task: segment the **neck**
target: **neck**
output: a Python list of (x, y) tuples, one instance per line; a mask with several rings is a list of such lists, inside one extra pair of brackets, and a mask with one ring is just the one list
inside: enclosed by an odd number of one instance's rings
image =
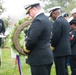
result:
[(34, 18), (38, 15), (44, 12), (42, 10), (38, 10), (37, 13), (36, 13)]

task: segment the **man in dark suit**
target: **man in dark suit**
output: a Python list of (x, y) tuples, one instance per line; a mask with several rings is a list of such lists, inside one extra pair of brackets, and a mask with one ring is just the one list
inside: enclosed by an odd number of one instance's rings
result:
[(51, 23), (48, 18), (49, 17), (46, 17), (42, 11), (42, 9), (39, 3), (33, 3), (35, 4), (31, 4), (26, 6), (25, 5), (26, 13), (31, 16), (33, 20), (32, 23), (29, 28), (27, 32), (27, 37), (25, 41), (26, 41), (25, 47), (27, 47), (25, 48), (29, 50), (25, 51), (27, 50), (24, 51), (28, 54), (28, 57), (26, 61), (30, 66), (31, 67), (31, 71), (32, 75), (50, 75), (50, 72), (53, 61), (53, 54), (51, 49), (50, 48), (50, 42), (51, 28), (50, 30), (51, 26)]
[[(4, 23), (2, 19), (0, 19), (0, 35), (3, 35), (5, 32), (5, 28)], [(2, 39), (1, 37), (0, 40), (0, 46), (1, 48)]]
[(53, 35), (51, 41), (51, 46), (54, 47), (53, 54), (54, 52), (54, 58), (56, 71), (56, 75), (68, 75), (67, 64), (67, 59), (68, 55), (72, 54), (71, 53), (70, 40), (69, 34), (70, 28), (70, 27), (69, 23), (65, 20), (65, 18), (61, 16), (61, 7), (60, 6), (54, 7), (50, 9), (50, 17), (54, 20), (52, 33)]
[(71, 29), (70, 33), (70, 37), (71, 47), (72, 55), (70, 57), (70, 65), (72, 73), (71, 75), (76, 75), (76, 18), (72, 19), (69, 23), (70, 23), (70, 29)]

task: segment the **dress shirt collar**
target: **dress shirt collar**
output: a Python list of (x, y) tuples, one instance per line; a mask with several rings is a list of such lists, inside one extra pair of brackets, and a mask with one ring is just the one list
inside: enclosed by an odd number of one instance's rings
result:
[(40, 14), (44, 12), (42, 11), (41, 11), (37, 13), (34, 18)]

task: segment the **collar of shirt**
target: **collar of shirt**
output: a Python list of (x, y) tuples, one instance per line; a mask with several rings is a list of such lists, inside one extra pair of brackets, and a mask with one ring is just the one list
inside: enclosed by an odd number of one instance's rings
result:
[(62, 15), (60, 15), (55, 19), (57, 19)]
[(40, 14), (44, 12), (42, 11), (41, 11), (37, 13), (34, 18)]

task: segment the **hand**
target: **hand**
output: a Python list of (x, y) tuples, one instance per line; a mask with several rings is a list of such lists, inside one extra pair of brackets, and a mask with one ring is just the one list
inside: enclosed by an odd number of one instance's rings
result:
[(24, 52), (26, 53), (30, 53), (30, 50), (26, 49), (26, 47), (24, 47)]
[(4, 33), (0, 33), (2, 36), (3, 34)]
[(51, 51), (54, 51), (55, 48), (52, 46), (49, 47), (53, 50)]

